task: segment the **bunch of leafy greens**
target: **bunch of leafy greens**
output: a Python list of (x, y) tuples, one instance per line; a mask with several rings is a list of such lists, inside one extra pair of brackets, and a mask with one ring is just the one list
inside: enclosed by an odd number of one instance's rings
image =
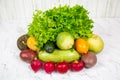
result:
[(43, 12), (40, 10), (36, 10), (36, 11), (33, 16), (33, 19), (32, 23), (29, 24), (28, 33), (29, 37), (30, 36), (36, 37), (35, 38), (38, 42), (38, 47), (43, 47), (43, 45), (48, 41), (56, 42), (54, 41), (56, 41), (56, 37), (58, 34), (59, 33), (65, 31), (71, 33), (71, 34), (74, 38), (75, 39), (81, 37), (79, 38), (83, 38), (86, 39), (92, 36), (92, 30), (91, 30), (93, 27), (93, 21), (89, 18), (88, 13), (88, 11), (84, 8), (82, 7), (84, 6), (76, 5), (72, 7), (68, 6), (69, 5), (61, 6), (61, 4), (58, 8), (54, 7), (53, 9), (49, 9), (49, 10)]

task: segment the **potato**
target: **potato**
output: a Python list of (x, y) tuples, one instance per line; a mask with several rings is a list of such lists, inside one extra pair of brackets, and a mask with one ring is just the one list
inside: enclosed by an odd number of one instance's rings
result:
[(22, 51), (21, 50), (20, 57), (20, 58), (24, 61), (29, 63), (30, 62), (35, 58), (37, 58), (37, 53), (31, 50), (27, 49)]
[(28, 37), (29, 36), (25, 34), (21, 36), (20, 36), (17, 41), (17, 45), (20, 50), (23, 50), (28, 49), (26, 42), (27, 42)]
[(81, 60), (85, 63), (85, 67), (88, 68), (90, 68), (94, 66), (97, 62), (97, 58), (95, 54), (96, 53), (90, 52), (88, 52), (88, 53), (82, 56)]

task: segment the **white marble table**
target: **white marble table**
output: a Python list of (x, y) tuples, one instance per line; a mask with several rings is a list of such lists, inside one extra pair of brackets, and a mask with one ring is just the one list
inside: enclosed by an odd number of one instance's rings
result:
[(20, 50), (17, 47), (16, 42), (18, 37), (23, 34), (27, 32), (27, 25), (28, 25), (30, 21), (0, 21), (0, 61), (0, 80), (120, 80), (120, 40), (120, 19), (112, 19), (106, 18), (108, 19), (94, 19), (95, 23), (94, 24), (95, 27), (93, 29), (94, 33), (96, 33), (100, 35), (103, 39), (105, 43), (105, 45), (104, 49), (101, 53), (97, 55), (98, 62), (97, 63), (94, 67), (89, 69), (85, 69), (79, 72), (74, 72), (68, 71), (68, 73), (64, 74), (60, 74), (55, 72), (51, 74), (47, 74), (42, 70), (41, 70), (36, 73), (33, 72), (30, 68), (29, 64), (26, 63), (22, 61), (19, 57)]

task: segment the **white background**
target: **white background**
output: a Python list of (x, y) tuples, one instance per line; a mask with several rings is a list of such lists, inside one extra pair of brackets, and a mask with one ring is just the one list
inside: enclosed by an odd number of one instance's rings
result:
[[(120, 40), (119, 36), (120, 32), (120, 0), (0, 0), (0, 80), (120, 80)], [(66, 4), (72, 6), (76, 4), (78, 4), (82, 5), (90, 12), (89, 16), (94, 20), (94, 25), (93, 32), (101, 36), (104, 41), (105, 45), (104, 49), (101, 53), (97, 55), (97, 63), (94, 67), (89, 69), (85, 69), (79, 72), (73, 72), (69, 71), (65, 74), (61, 74), (54, 72), (51, 74), (47, 74), (42, 70), (41, 70), (36, 73), (35, 73), (31, 70), (30, 65), (22, 61), (19, 56), (20, 50), (18, 49), (16, 44), (18, 37), (26, 33), (27, 32), (28, 24), (31, 22), (33, 13), (36, 9), (46, 10), (55, 6), (57, 6), (60, 4), (64, 5)]]
[(93, 18), (109, 18), (107, 17), (113, 18), (117, 18), (119, 17), (120, 19), (120, 0), (0, 0), (0, 20), (27, 20), (32, 18), (33, 13), (36, 9), (45, 10), (51, 8), (55, 6), (58, 6), (60, 4), (65, 5), (65, 4), (73, 6), (73, 5), (78, 4), (82, 5), (90, 12), (90, 16)]

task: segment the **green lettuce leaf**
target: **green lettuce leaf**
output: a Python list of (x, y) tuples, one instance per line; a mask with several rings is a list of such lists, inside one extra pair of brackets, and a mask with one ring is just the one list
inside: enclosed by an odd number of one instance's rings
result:
[(59, 7), (55, 7), (51, 9), (44, 11), (44, 12), (40, 10), (36, 10), (36, 11), (33, 16), (33, 20), (29, 25), (28, 32), (26, 33), (30, 36), (36, 37), (35, 38), (38, 42), (37, 46), (39, 47), (43, 47), (43, 46), (47, 41), (51, 41), (56, 42), (56, 37), (58, 34), (59, 33), (65, 31), (71, 33), (75, 40), (76, 39), (80, 37), (81, 38), (87, 39), (92, 36), (93, 20), (90, 19), (88, 15), (89, 14), (87, 10), (82, 6), (78, 5), (76, 5), (72, 7), (68, 6), (69, 5), (62, 6), (60, 5)]

